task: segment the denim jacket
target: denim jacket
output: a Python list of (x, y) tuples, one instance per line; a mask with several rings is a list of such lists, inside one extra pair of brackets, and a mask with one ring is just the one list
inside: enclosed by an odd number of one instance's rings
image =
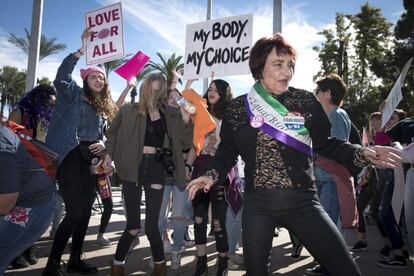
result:
[(103, 132), (105, 121), (103, 117), (97, 113), (91, 104), (86, 99), (85, 91), (72, 79), (72, 72), (78, 60), (73, 54), (69, 54), (63, 61), (58, 70), (54, 84), (57, 91), (56, 103), (52, 113), (46, 138), (46, 144), (48, 145), (59, 154), (59, 165), (68, 153), (78, 145), (80, 141), (97, 141), (103, 139)]

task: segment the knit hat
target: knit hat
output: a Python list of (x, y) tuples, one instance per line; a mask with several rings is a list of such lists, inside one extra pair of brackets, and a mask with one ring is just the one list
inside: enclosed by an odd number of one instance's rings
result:
[(104, 68), (98, 67), (89, 67), (91, 68), (80, 69), (81, 78), (84, 80), (88, 77), (89, 74), (93, 72), (97, 72), (102, 73), (106, 78), (106, 73)]

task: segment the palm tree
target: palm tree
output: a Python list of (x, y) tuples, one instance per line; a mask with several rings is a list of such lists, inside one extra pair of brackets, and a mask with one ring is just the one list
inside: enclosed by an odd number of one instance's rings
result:
[[(156, 70), (160, 71), (160, 73), (166, 77), (168, 87), (170, 86), (174, 76), (173, 75), (172, 70), (180, 71), (184, 68), (184, 64), (181, 62), (182, 56), (178, 56), (174, 53), (167, 59), (162, 56), (158, 51), (157, 54), (160, 59), (162, 63), (156, 63), (152, 61), (149, 62), (149, 65), (153, 67)], [(181, 80), (179, 80), (179, 81), (181, 85)]]
[[(39, 61), (46, 57), (57, 53), (65, 49), (67, 45), (59, 43), (56, 43), (56, 38), (52, 38), (48, 39), (42, 34), (41, 36), (39, 56)], [(19, 37), (12, 33), (9, 33), (9, 37), (8, 41), (12, 44), (19, 48), (23, 51), (29, 56), (30, 34), (27, 29), (24, 29), (26, 34), (26, 37)]]
[(24, 92), (25, 86), (26, 73), (22, 71), (20, 73), (16, 67), (7, 66), (3, 66), (0, 70), (0, 88), (1, 96), (0, 103), (1, 101), (0, 113), (3, 114), (4, 109), (6, 105), (12, 106), (16, 104), (19, 99), (20, 99)]
[(127, 58), (132, 54), (129, 54), (124, 57), (119, 59), (118, 59), (102, 63), (97, 66), (104, 68), (108, 76), (114, 69), (115, 69), (130, 59)]

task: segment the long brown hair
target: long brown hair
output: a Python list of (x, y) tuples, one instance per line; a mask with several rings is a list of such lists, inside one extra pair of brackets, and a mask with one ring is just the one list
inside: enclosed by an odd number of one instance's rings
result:
[[(166, 100), (167, 94), (167, 87), (166, 80), (163, 75), (159, 74), (150, 74), (144, 81), (140, 88), (139, 100), (138, 105), (138, 113), (145, 116), (147, 112), (148, 113), (157, 110), (164, 111), (163, 104)], [(157, 81), (160, 83), (160, 88), (153, 90), (152, 87), (153, 83)]]
[(111, 97), (111, 90), (110, 90), (107, 78), (105, 76), (105, 82), (103, 90), (99, 93), (93, 93), (89, 86), (87, 82), (87, 78), (84, 79), (83, 84), (83, 88), (87, 97), (98, 114), (107, 116), (110, 122), (115, 116), (117, 112), (117, 108), (114, 102)]

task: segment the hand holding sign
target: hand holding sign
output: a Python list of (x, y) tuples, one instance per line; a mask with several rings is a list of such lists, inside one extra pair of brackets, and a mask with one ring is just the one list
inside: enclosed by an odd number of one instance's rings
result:
[(138, 75), (138, 74), (143, 68), (150, 58), (146, 55), (140, 51), (138, 51), (133, 57), (121, 66), (116, 69), (115, 72), (122, 77), (128, 81), (129, 81), (134, 77)]
[(87, 36), (86, 45), (86, 61), (87, 65), (106, 62), (124, 57), (125, 57), (123, 39), (123, 33), (122, 14), (121, 3), (112, 5), (88, 12), (85, 15), (85, 22), (87, 27), (91, 29), (91, 34)]

